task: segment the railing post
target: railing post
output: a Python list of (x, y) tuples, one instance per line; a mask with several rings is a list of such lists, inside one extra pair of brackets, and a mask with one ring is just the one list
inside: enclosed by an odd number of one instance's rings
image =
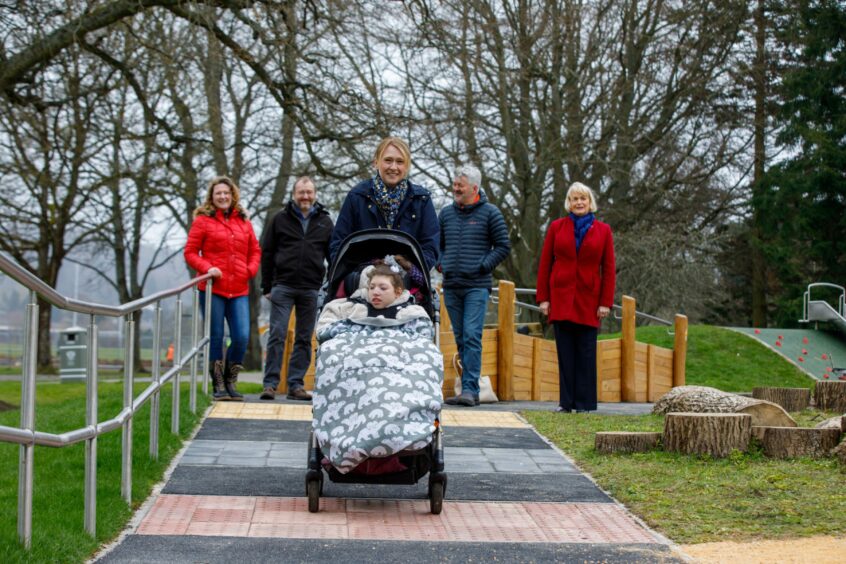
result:
[(513, 388), (512, 384), (514, 359), (513, 358), (513, 350), (515, 327), (514, 319), (515, 309), (515, 286), (513, 282), (500, 279), (498, 287), (499, 291), (498, 316), (498, 341), (497, 356), (498, 390), (500, 399), (513, 400)]
[(635, 321), (636, 313), (636, 300), (632, 297), (623, 295), (622, 300), (623, 320), (622, 318), (621, 367), (621, 400), (624, 402), (632, 402), (636, 401), (636, 388), (635, 365), (636, 343), (635, 339), (636, 331)]
[(440, 310), (440, 331), (445, 332), (452, 332), (451, 321), (449, 317), (448, 312), (446, 308), (445, 299), (442, 288), (439, 288), (435, 291), (438, 291), (440, 295), (440, 302), (439, 306)]
[(156, 302), (154, 315), (153, 334), (152, 361), (151, 369), (152, 373), (152, 380), (156, 385), (156, 390), (153, 394), (150, 400), (150, 424), (149, 455), (154, 460), (158, 460), (160, 396), (160, 379), (161, 357), (160, 343), (161, 339), (161, 316), (162, 310), (160, 302)]
[(674, 328), (673, 371), (673, 387), (684, 386), (686, 379), (685, 368), (687, 344), (688, 322), (688, 318), (684, 315), (680, 314), (676, 314)]
[(171, 421), (171, 431), (174, 435), (179, 433), (180, 403), (180, 378), (182, 355), (181, 349), (182, 331), (182, 300), (181, 294), (177, 296), (176, 301), (174, 331), (174, 365), (176, 368), (173, 378)]
[[(130, 312), (126, 317), (125, 323), (124, 362), (124, 384), (123, 407), (131, 410), (133, 402), (134, 390), (134, 334), (135, 324), (133, 318), (135, 312)], [(131, 505), (132, 497), (132, 455), (133, 445), (132, 438), (134, 413), (130, 413), (123, 425), (122, 430), (122, 464), (121, 493), (127, 504)]]
[(210, 363), (209, 357), (210, 349), (210, 332), (212, 292), (212, 287), (213, 283), (212, 279), (208, 279), (206, 289), (206, 297), (204, 305), (204, 337), (206, 341), (203, 354), (204, 364), (202, 375), (203, 381), (203, 394), (208, 395), (209, 376), (208, 378)]
[(197, 398), (197, 392), (196, 388), (198, 359), (197, 346), (199, 339), (199, 294), (195, 286), (192, 292), (192, 338), (191, 349), (193, 353), (191, 360), (190, 373), (189, 408), (192, 414), (196, 414)]
[[(95, 316), (91, 313), (88, 331), (89, 346), (86, 395), (86, 426), (92, 429), (96, 429), (98, 417), (98, 337)], [(84, 494), (84, 515), (85, 529), (92, 537), (96, 537), (96, 501), (97, 469), (97, 435), (85, 441), (85, 471)]]
[[(38, 310), (37, 296), (34, 291), (30, 291), (30, 303), (27, 304), (24, 331), (24, 348), (22, 360), (21, 411), (21, 428), (30, 431), (35, 431), (35, 385), (37, 358), (38, 330)], [(28, 551), (31, 546), (34, 448), (34, 444), (20, 444), (19, 453), (18, 499), (18, 538)]]

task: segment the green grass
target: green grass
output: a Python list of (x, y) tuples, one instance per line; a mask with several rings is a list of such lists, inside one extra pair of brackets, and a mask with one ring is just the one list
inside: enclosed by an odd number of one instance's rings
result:
[[(0, 562), (82, 562), (91, 556), (100, 545), (114, 538), (125, 526), (135, 508), (146, 499), (187, 436), (192, 432), (209, 403), (209, 399), (198, 392), (198, 415), (191, 414), (188, 408), (188, 383), (181, 385), (180, 436), (170, 434), (171, 386), (166, 386), (161, 396), (159, 458), (156, 462), (149, 458), (149, 402), (135, 415), (133, 429), (132, 508), (120, 497), (121, 465), (121, 430), (117, 430), (98, 438), (97, 503), (97, 519), (96, 540), (85, 532), (83, 518), (84, 443), (62, 448), (36, 447), (34, 455), (34, 481), (32, 550), (27, 553), (19, 543), (17, 536), (17, 487), (19, 446), (0, 442)], [(85, 388), (83, 383), (38, 383), (37, 387), (36, 429), (59, 434), (85, 425)], [(103, 384), (98, 385), (99, 420), (103, 421), (116, 415), (122, 407), (122, 384)], [(16, 382), (0, 382), (0, 400), (18, 407), (20, 402), (20, 385)], [(0, 425), (19, 427), (21, 413), (16, 409), (0, 413)], [(136, 395), (148, 384), (138, 383), (135, 389)]]
[[(686, 384), (708, 386), (731, 392), (749, 392), (756, 386), (791, 387), (813, 387), (814, 380), (765, 346), (751, 338), (733, 331), (714, 326), (692, 325), (688, 331), (686, 370)], [(674, 336), (668, 334), (666, 327), (646, 326), (637, 329), (636, 337), (638, 341), (672, 349)], [(600, 339), (620, 338), (620, 333), (600, 335)]]
[[(594, 451), (594, 434), (598, 431), (662, 431), (663, 417), (651, 415), (636, 416), (566, 415), (534, 411), (522, 413), (529, 422), (570, 456), (607, 491), (650, 525), (677, 543), (696, 543), (733, 540), (772, 539), (818, 535), (846, 535), (846, 489), (840, 486), (846, 476), (846, 472), (834, 459), (811, 459), (777, 460), (765, 458), (755, 447), (747, 454), (738, 453), (721, 460), (656, 451), (641, 454), (619, 455), (600, 455)], [(812, 412), (794, 415), (802, 426), (807, 426)]]

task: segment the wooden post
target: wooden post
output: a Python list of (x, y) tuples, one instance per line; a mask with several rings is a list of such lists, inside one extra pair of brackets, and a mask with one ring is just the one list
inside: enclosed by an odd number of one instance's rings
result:
[(636, 343), (635, 338), (636, 334), (635, 323), (636, 301), (633, 297), (627, 296), (623, 296), (622, 343), (621, 360), (622, 364), (621, 377), (622, 382), (621, 391), (621, 400), (624, 402), (636, 402), (636, 386), (635, 365)]
[(512, 384), (513, 370), (513, 350), (515, 326), (514, 320), (515, 308), (515, 286), (513, 282), (500, 280), (498, 286), (499, 292), (498, 315), (498, 356), (497, 361), (498, 383), (497, 389), (500, 400), (513, 400), (513, 388)]
[(684, 386), (686, 381), (685, 370), (688, 330), (688, 318), (684, 315), (676, 314), (674, 328), (675, 336), (674, 340), (673, 361), (673, 387)]
[(439, 293), (440, 301), (440, 332), (451, 332), (451, 323), (446, 307), (445, 302), (445, 298), (441, 287), (435, 290)]
[(533, 348), (532, 374), (531, 395), (532, 401), (541, 401), (541, 375), (542, 353), (542, 348), (543, 340), (538, 338), (532, 338)]
[(294, 307), (291, 312), (289, 319), (289, 323), (286, 332), (284, 342), (284, 349), (280, 372), (280, 382), (277, 388), (277, 393), (287, 393), (287, 381), (289, 361), (291, 356), (295, 335), (296, 311)]

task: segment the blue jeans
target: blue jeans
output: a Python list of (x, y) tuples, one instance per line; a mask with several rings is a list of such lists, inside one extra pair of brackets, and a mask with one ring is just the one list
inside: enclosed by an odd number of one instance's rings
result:
[[(232, 364), (242, 364), (244, 358), (249, 338), (250, 321), (249, 304), (249, 296), (243, 296), (228, 298), (213, 294), (211, 308), (209, 361), (213, 362), (224, 358), (224, 319), (228, 326), (231, 342), (226, 353), (226, 360)], [(200, 310), (205, 316), (205, 304), (206, 292), (200, 292), (199, 296)]]
[(482, 345), (482, 337), (485, 315), (490, 292), (490, 288), (444, 288), (444, 297), (461, 361), (463, 366), (462, 381), (462, 392), (469, 392), (475, 396), (479, 395), (479, 381), (481, 369)]
[(271, 307), (263, 386), (277, 388), (280, 381), (280, 374), (291, 310), (296, 307), (296, 319), (295, 338), (289, 362), (287, 382), (289, 392), (304, 387), (304, 376), (311, 362), (312, 344), (312, 336), (316, 320), (318, 290), (294, 288), (277, 283), (271, 290)]

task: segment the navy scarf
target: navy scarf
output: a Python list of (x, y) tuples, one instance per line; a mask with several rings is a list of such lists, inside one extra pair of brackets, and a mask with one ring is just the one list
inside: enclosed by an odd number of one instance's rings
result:
[(594, 221), (595, 217), (593, 213), (590, 212), (582, 216), (578, 216), (572, 213), (568, 214), (574, 226), (574, 231), (577, 253), (579, 250), (585, 235), (590, 228)]

